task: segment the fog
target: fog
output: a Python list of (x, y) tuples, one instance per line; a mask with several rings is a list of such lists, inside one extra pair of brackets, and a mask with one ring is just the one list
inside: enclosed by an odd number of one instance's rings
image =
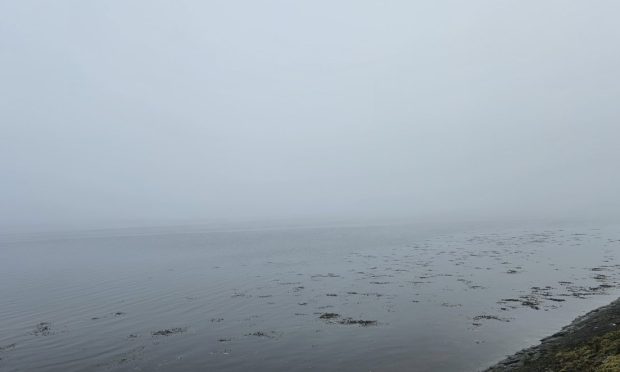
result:
[(619, 216), (620, 104), (620, 25), (617, 21), (620, 5), (617, 1), (385, 1), (17, 1), (0, 1), (0, 227), (174, 223), (181, 221), (287, 218), (540, 218), (614, 218)]

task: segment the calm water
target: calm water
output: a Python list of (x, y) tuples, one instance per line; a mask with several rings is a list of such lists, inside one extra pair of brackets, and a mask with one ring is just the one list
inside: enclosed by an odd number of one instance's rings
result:
[(4, 236), (0, 242), (0, 371), (198, 371), (272, 371), (276, 370), (365, 371), (476, 371), (548, 335), (586, 311), (611, 301), (618, 296), (620, 227), (590, 227), (433, 230), (402, 226), (315, 228), (279, 230), (211, 232), (147, 232), (112, 231), (85, 236), (74, 234), (48, 236)]

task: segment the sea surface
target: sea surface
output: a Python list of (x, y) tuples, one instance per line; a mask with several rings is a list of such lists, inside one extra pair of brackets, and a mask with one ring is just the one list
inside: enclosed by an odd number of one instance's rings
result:
[(425, 228), (411, 224), (386, 225), (213, 230), (208, 229), (116, 230), (68, 233), (4, 235), (0, 237), (0, 371), (390, 371), (478, 371), (560, 329), (577, 316), (618, 298), (620, 277), (620, 225), (531, 226)]

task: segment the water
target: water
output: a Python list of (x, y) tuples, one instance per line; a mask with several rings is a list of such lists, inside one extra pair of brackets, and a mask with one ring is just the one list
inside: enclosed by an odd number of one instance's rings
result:
[[(430, 229), (402, 225), (383, 226), (282, 229), (247, 231), (110, 231), (87, 235), (71, 234), (5, 236), (0, 243), (0, 371), (193, 371), (198, 370), (231, 371), (317, 370), (328, 371), (476, 371), (552, 333), (580, 314), (611, 301), (618, 296), (620, 227)], [(351, 320), (377, 321), (366, 325), (348, 324)], [(324, 313), (335, 313), (331, 319), (320, 319)]]

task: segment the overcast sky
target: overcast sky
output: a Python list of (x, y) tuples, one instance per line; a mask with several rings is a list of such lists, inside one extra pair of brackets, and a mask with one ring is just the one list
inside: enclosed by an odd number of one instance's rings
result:
[(60, 1), (0, 0), (0, 225), (90, 224), (244, 218), (331, 217), (414, 217), (461, 216), (465, 218), (619, 216), (620, 201), (620, 3), (616, 1), (518, 0), (460, 1), (267, 1), (263, 0), (183, 1)]

